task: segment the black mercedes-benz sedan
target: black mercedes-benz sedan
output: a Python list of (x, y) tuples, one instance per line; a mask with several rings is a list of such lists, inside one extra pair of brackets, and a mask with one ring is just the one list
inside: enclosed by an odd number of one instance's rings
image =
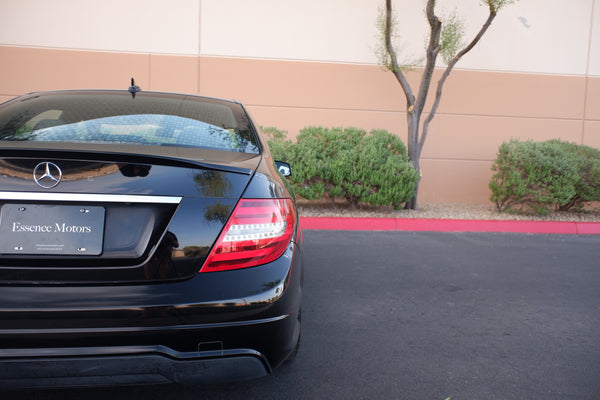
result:
[(0, 104), (0, 389), (64, 386), (164, 383), (198, 384), (257, 378), (268, 374), (276, 367), (295, 355), (300, 335), (300, 309), (303, 274), (302, 239), (293, 193), (278, 167), (285, 175), (289, 166), (272, 160), (264, 138), (244, 107), (238, 102), (190, 95), (139, 91), (134, 85), (128, 90), (76, 90), (31, 93)]

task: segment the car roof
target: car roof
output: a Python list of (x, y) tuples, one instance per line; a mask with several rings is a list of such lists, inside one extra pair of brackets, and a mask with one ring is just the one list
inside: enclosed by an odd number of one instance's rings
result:
[[(131, 95), (130, 91), (122, 89), (61, 89), (59, 90), (33, 91), (8, 100), (7, 102), (20, 98), (34, 96), (40, 96), (60, 94), (110, 94), (126, 94)], [(154, 91), (149, 91), (138, 89), (135, 93), (143, 93), (144, 96), (160, 97), (165, 98), (181, 98), (179, 97), (201, 100), (210, 100), (242, 105), (242, 103), (234, 99), (227, 99), (218, 97), (176, 92)]]

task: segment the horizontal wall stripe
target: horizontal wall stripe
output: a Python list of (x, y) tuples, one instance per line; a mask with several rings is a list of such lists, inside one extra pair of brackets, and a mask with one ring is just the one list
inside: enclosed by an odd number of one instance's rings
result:
[(142, 87), (148, 87), (150, 55), (60, 50), (39, 49), (1, 46), (0, 51), (0, 59), (10, 61), (0, 63), (0, 75), (2, 79), (0, 86), (0, 95), (19, 95), (27, 92), (58, 89), (85, 88), (128, 88), (131, 76), (135, 77)]
[[(286, 130), (293, 139), (303, 127), (310, 125), (356, 127), (367, 129), (385, 129), (396, 134), (406, 142), (406, 119), (404, 95), (392, 74), (377, 66), (247, 59), (78, 51), (0, 46), (0, 59), (9, 61), (0, 63), (0, 102), (30, 91), (77, 88), (109, 88), (126, 89), (132, 76), (144, 90), (171, 91), (238, 99), (247, 105), (258, 124)], [(559, 138), (600, 148), (600, 78), (468, 71), (454, 71), (450, 78), (423, 152), (423, 178), (420, 195), (421, 201), (486, 203), (490, 194), (487, 186), (491, 174), (490, 167), (500, 143), (512, 138), (536, 140)], [(418, 75), (410, 74), (411, 83), (416, 86)]]

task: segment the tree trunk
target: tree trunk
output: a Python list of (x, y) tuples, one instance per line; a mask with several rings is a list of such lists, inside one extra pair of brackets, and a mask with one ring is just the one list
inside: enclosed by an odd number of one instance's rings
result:
[(435, 0), (427, 0), (425, 10), (430, 27), (430, 34), (428, 46), (426, 51), (427, 61), (422, 76), (418, 94), (416, 98), (397, 61), (397, 56), (391, 42), (392, 38), (392, 0), (386, 0), (384, 39), (386, 50), (390, 58), (390, 64), (388, 68), (393, 72), (405, 93), (407, 104), (408, 141), (407, 149), (408, 155), (420, 177), (416, 185), (414, 197), (406, 203), (405, 209), (417, 209), (417, 198), (420, 182), (421, 173), (420, 168), (420, 157), (428, 132), (429, 125), (437, 110), (441, 97), (442, 89), (447, 78), (456, 63), (477, 44), (492, 22), (500, 8), (515, 1), (509, 0), (482, 0), (482, 3), (487, 4), (490, 12), (488, 18), (474, 39), (463, 49), (455, 55), (447, 67), (438, 83), (434, 104), (428, 116), (425, 120), (422, 132), (419, 132), (420, 118), (424, 109), (435, 66), (435, 61), (442, 47), (440, 40), (442, 32), (442, 22), (435, 14)]
[(405, 204), (405, 209), (418, 209), (417, 202), (417, 198), (420, 181), (420, 177), (421, 173), (420, 169), (419, 136), (420, 112), (413, 110), (409, 110), (407, 115), (408, 129), (408, 144), (407, 149), (408, 155), (413, 164), (413, 166), (419, 175), (419, 180), (416, 185), (414, 196)]

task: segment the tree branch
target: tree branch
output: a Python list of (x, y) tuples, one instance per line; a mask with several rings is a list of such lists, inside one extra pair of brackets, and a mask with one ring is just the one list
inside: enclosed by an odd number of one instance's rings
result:
[(438, 83), (434, 103), (429, 114), (423, 123), (423, 128), (419, 144), (418, 156), (420, 157), (428, 132), (430, 123), (434, 117), (439, 105), (441, 99), (442, 91), (445, 82), (456, 63), (478, 43), (490, 26), (493, 20), (496, 16), (496, 10), (490, 7), (490, 13), (486, 21), (478, 33), (471, 42), (454, 57), (448, 65)]
[(434, 12), (435, 0), (428, 0), (426, 7), (426, 14), (430, 27), (431, 33), (427, 50), (427, 59), (425, 68), (423, 72), (415, 106), (415, 112), (420, 115), (425, 105), (434, 69), (437, 56), (440, 50), (440, 38), (442, 25), (441, 22)]
[(412, 109), (415, 99), (410, 86), (407, 80), (398, 64), (396, 53), (391, 42), (392, 20), (393, 13), (392, 12), (392, 0), (386, 0), (386, 12), (384, 36), (385, 40), (385, 46), (387, 51), (390, 56), (391, 64), (391, 70), (400, 84), (405, 94), (407, 102), (407, 109)]

